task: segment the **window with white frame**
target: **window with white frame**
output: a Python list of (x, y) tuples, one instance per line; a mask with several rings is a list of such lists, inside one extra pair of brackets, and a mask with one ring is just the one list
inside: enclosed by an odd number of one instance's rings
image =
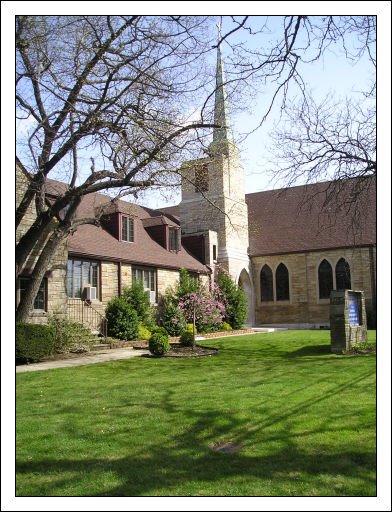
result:
[(145, 291), (149, 292), (150, 296), (150, 303), (156, 303), (157, 296), (156, 295), (156, 284), (157, 276), (156, 269), (147, 268), (143, 267), (132, 266), (132, 283), (138, 281), (142, 283)]

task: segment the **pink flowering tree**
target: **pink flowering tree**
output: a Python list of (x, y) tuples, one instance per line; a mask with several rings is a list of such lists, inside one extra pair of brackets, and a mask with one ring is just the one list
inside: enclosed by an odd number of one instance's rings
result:
[(193, 319), (195, 319), (195, 324), (198, 332), (213, 332), (219, 330), (225, 316), (225, 305), (219, 298), (219, 294), (216, 295), (217, 290), (213, 290), (210, 292), (204, 289), (200, 289), (199, 292), (188, 293), (182, 296), (179, 301), (178, 307), (185, 317), (188, 323), (193, 323)]

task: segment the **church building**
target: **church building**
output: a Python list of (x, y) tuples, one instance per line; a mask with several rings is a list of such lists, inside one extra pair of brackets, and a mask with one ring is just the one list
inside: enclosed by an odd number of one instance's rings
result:
[[(341, 207), (342, 201), (355, 187), (355, 178), (347, 181), (338, 201), (329, 201), (327, 210), (324, 205), (334, 183), (326, 182), (268, 191), (245, 194), (245, 174), (240, 162), (240, 153), (234, 142), (229, 120), (220, 49), (218, 49), (215, 102), (215, 114), (213, 138), (205, 158), (184, 162), (182, 169), (182, 197), (180, 205), (154, 210), (120, 200), (114, 201), (106, 211), (100, 226), (82, 225), (71, 235), (52, 261), (43, 281), (31, 314), (31, 322), (46, 322), (48, 314), (63, 314), (73, 319), (93, 317), (98, 323), (109, 300), (136, 280), (142, 281), (152, 304), (156, 304), (167, 288), (178, 280), (180, 268), (185, 268), (207, 285), (213, 278), (215, 265), (222, 265), (245, 291), (248, 302), (248, 325), (282, 325), (303, 328), (325, 328), (329, 326), (329, 296), (333, 289), (352, 289), (364, 291), (370, 325), (376, 316), (376, 190), (374, 178), (367, 178), (367, 195), (357, 199), (357, 210), (362, 211), (360, 229), (353, 229), (353, 222)], [(108, 196), (96, 193), (85, 196), (78, 211), (79, 218), (91, 215), (108, 200)], [(33, 251), (18, 280), (16, 301), (19, 301), (39, 252)], [(17, 169), (17, 204), (21, 199), (28, 182), (19, 163)], [(67, 184), (49, 180), (47, 194), (49, 199), (65, 192)], [(17, 241), (33, 222), (36, 215), (32, 204), (17, 233)]]

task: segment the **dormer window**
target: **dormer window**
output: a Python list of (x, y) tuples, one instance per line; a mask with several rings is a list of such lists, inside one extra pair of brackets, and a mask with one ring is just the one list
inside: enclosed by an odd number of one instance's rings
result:
[(122, 215), (121, 218), (121, 240), (123, 241), (130, 242), (134, 242), (134, 219), (131, 217), (126, 216)]
[(169, 250), (172, 251), (179, 251), (179, 229), (175, 228), (169, 228)]

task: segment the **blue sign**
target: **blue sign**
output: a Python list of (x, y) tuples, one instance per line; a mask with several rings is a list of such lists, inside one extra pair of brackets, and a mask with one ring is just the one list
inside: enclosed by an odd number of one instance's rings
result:
[(348, 293), (348, 306), (349, 324), (352, 325), (360, 325), (359, 318), (359, 308), (358, 299), (356, 295), (352, 293)]

